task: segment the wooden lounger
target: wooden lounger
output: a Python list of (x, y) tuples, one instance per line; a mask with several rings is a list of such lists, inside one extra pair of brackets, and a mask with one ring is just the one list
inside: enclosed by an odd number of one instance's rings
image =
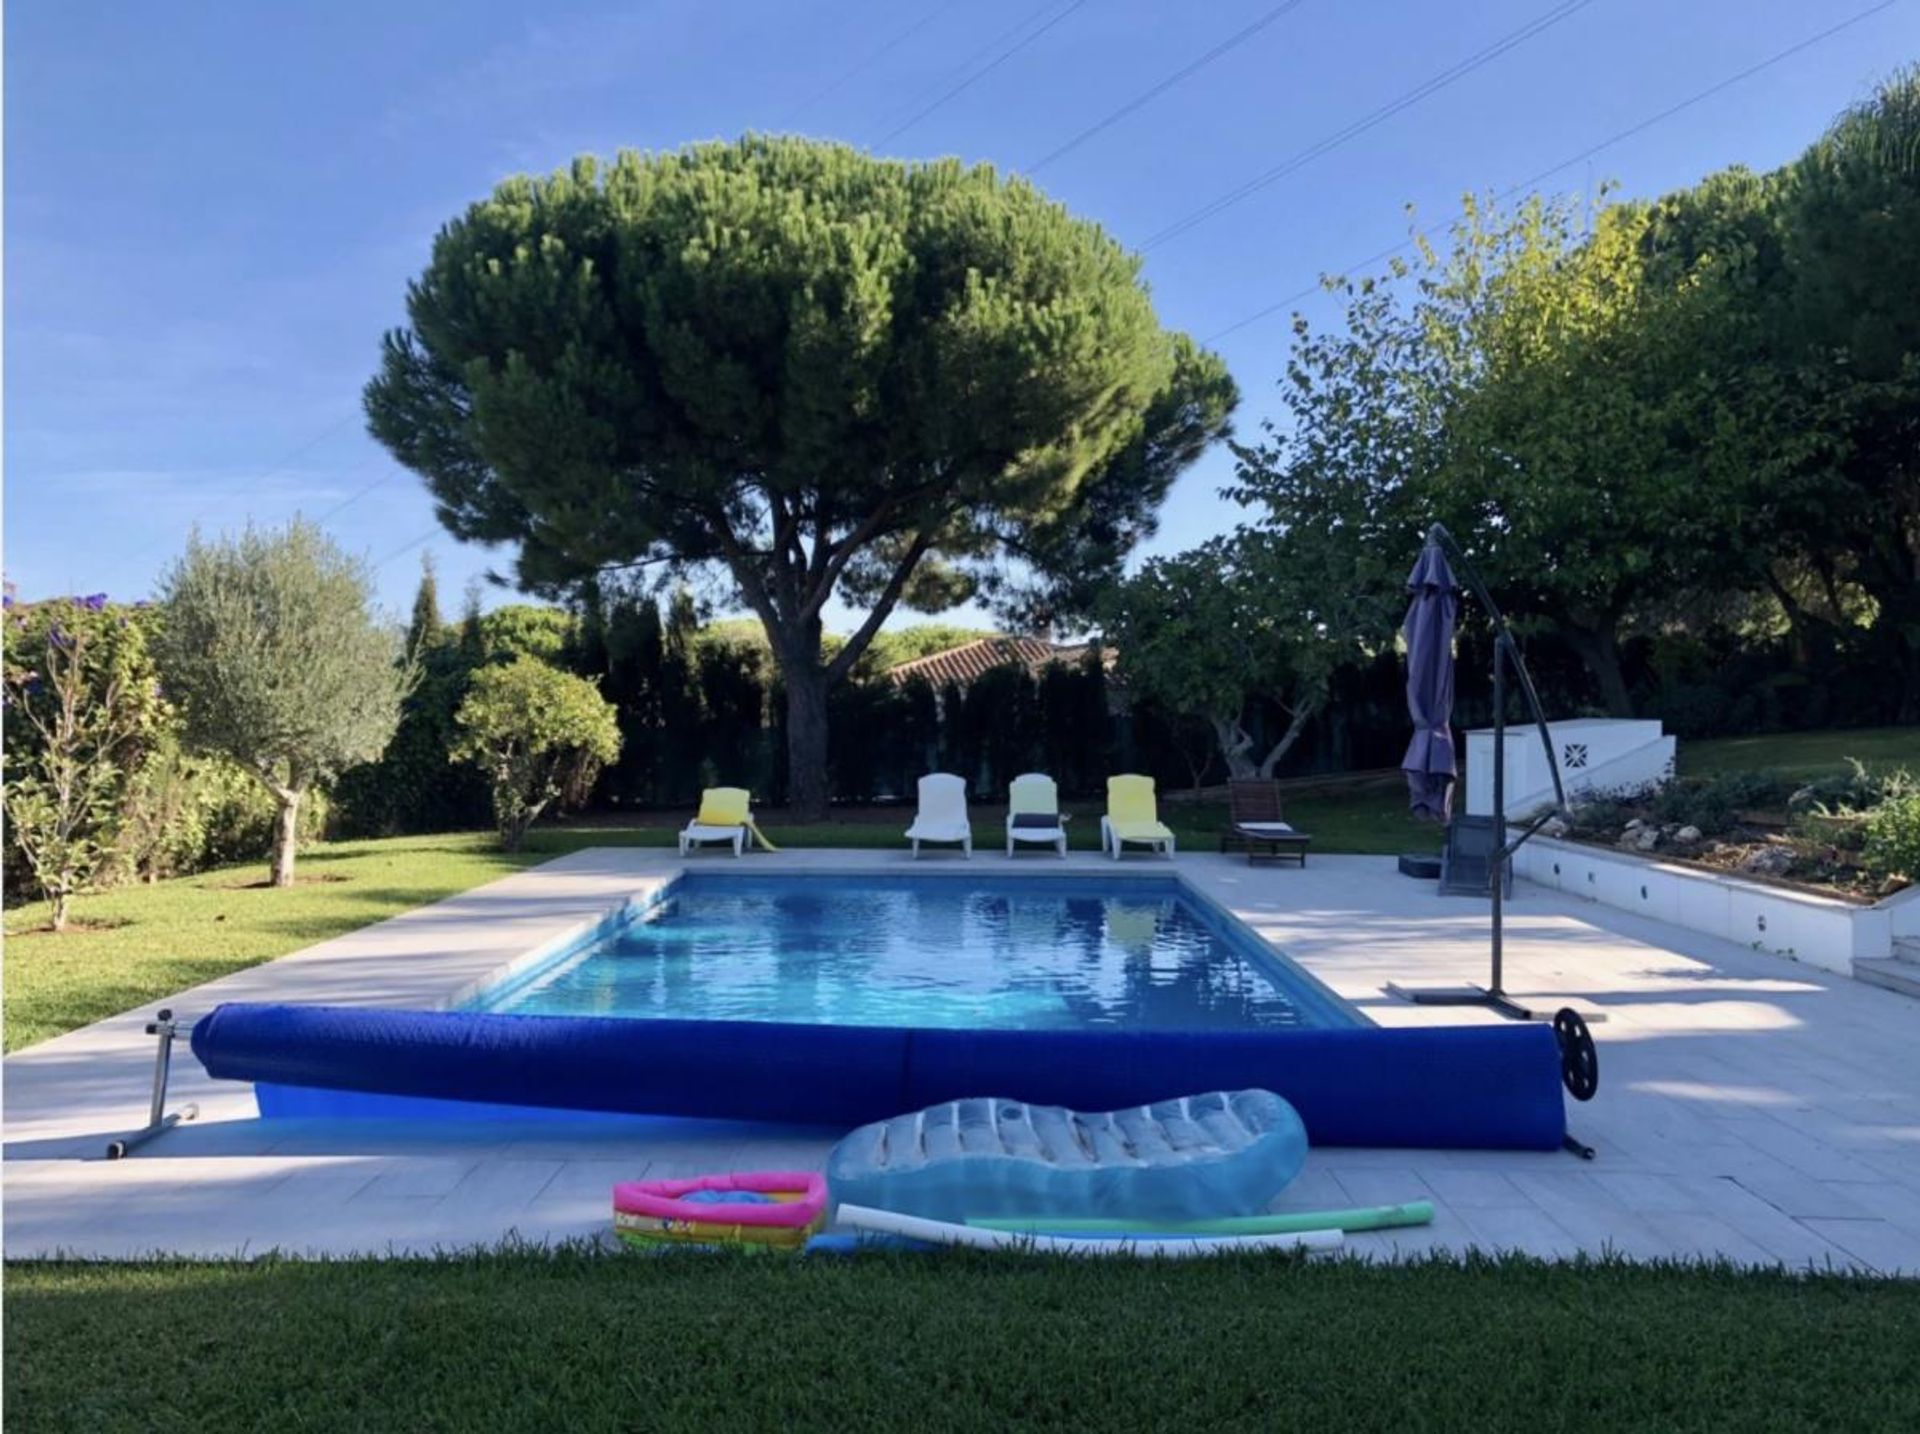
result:
[(1311, 840), (1310, 835), (1297, 831), (1283, 819), (1279, 784), (1272, 780), (1242, 779), (1228, 782), (1229, 825), (1221, 834), (1220, 851), (1245, 849), (1250, 864), (1259, 860), (1293, 861), (1304, 867)]

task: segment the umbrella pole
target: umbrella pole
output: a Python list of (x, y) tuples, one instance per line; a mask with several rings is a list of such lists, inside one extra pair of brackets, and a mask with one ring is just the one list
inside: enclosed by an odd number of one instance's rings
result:
[(1515, 1001), (1503, 988), (1503, 899), (1513, 852), (1507, 843), (1504, 775), (1506, 672), (1509, 637), (1502, 624), (1496, 635), (1493, 672), (1494, 744), (1492, 792), (1495, 849), (1488, 860), (1491, 902), (1491, 972), (1488, 986), (1399, 991), (1413, 1003), (1440, 1006), (1485, 1006), (1515, 1020), (1547, 1019), (1545, 1013), (1537, 1012)]

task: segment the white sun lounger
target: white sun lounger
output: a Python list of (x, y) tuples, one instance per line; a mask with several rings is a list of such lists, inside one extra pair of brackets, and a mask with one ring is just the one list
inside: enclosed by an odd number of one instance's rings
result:
[(918, 810), (914, 821), (905, 834), (912, 844), (913, 856), (918, 859), (921, 842), (959, 843), (967, 857), (971, 856), (972, 833), (967, 813), (965, 784), (961, 777), (936, 772), (920, 778), (918, 784)]
[(1066, 817), (1059, 812), (1057, 785), (1051, 777), (1036, 772), (1016, 777), (1010, 786), (1006, 834), (1006, 855), (1013, 856), (1017, 841), (1052, 845), (1063, 859), (1067, 854)]

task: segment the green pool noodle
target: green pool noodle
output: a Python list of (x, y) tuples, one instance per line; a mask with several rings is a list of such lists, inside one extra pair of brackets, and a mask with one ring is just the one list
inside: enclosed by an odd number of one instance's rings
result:
[(1289, 1212), (1180, 1222), (1061, 1216), (967, 1216), (966, 1223), (977, 1228), (1039, 1234), (1059, 1232), (1094, 1234), (1239, 1235), (1286, 1233), (1330, 1229), (1353, 1231), (1424, 1225), (1433, 1221), (1432, 1203), (1416, 1201), (1399, 1204), (1317, 1212)]

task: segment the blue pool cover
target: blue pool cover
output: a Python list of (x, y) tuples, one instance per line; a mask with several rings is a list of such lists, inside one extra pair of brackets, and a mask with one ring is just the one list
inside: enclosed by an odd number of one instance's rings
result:
[(1566, 1132), (1557, 1041), (1547, 1025), (1267, 1030), (975, 1030), (725, 1021), (634, 1020), (230, 1003), (203, 1016), (192, 1029), (192, 1050), (212, 1077), (256, 1082), (263, 1114), (369, 1111), (353, 1093), (548, 1109), (701, 1117), (853, 1127), (945, 1101), (988, 1095), (1095, 1112), (1214, 1090), (1263, 1089), (1279, 1093), (1299, 1111), (1313, 1144), (1385, 1147), (1555, 1149)]

